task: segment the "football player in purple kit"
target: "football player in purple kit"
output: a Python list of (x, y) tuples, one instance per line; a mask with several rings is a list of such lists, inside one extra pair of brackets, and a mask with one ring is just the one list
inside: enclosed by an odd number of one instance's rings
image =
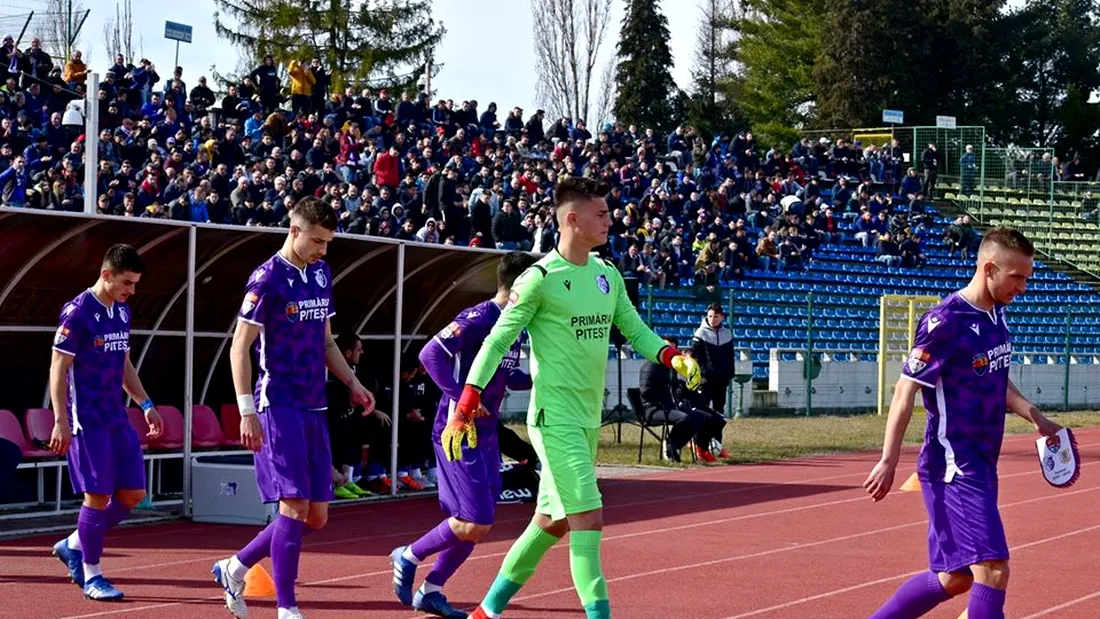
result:
[(911, 418), (914, 394), (920, 390), (929, 416), (924, 441), (918, 460), (918, 476), (929, 520), (928, 545), (930, 570), (906, 582), (870, 619), (907, 619), (920, 617), (948, 599), (969, 591), (968, 612), (970, 619), (1002, 619), (1009, 574), (1009, 550), (997, 503), (998, 488), (997, 463), (1003, 439), (1006, 409), (1032, 423), (1040, 434), (1053, 437), (1062, 427), (1044, 417), (1014, 386), (1008, 376), (1012, 353), (1009, 332), (1005, 322), (1005, 307), (1024, 291), (1033, 269), (1034, 246), (1021, 232), (1002, 226), (988, 233), (979, 248), (976, 273), (967, 287), (950, 295), (920, 319), (914, 343), (896, 386), (889, 414), (882, 457), (863, 484), (875, 502), (884, 498), (892, 488), (904, 433)]
[[(433, 436), (438, 465), (439, 501), (447, 517), (434, 528), (412, 544), (395, 549), (391, 555), (394, 572), (394, 591), (401, 602), (418, 610), (449, 619), (464, 619), (468, 613), (453, 608), (442, 593), (443, 586), (471, 554), (476, 543), (490, 530), (494, 520), (495, 505), (501, 488), (500, 451), (497, 434), (498, 414), (507, 389), (526, 390), (531, 389), (531, 377), (519, 369), (520, 341), (514, 342), (482, 395), (483, 417), (476, 419), (467, 447), (461, 446), (461, 440), (453, 441), (446, 430), (449, 414), (459, 398), (473, 359), (508, 302), (514, 280), (535, 262), (535, 258), (523, 252), (510, 252), (498, 263), (496, 295), (491, 299), (464, 310), (422, 349), (420, 359), (427, 372), (443, 392), (436, 414)], [(412, 593), (417, 565), (438, 552), (439, 556), (420, 589)]]
[[(326, 368), (349, 387), (351, 405), (364, 407), (364, 415), (374, 410), (374, 397), (358, 380), (333, 340), (329, 319), (333, 316), (331, 272), (322, 259), (338, 225), (335, 215), (327, 203), (305, 196), (291, 210), (289, 231), (282, 249), (255, 270), (248, 281), (230, 353), (233, 381), (241, 414), (241, 444), (256, 453), (255, 463), (258, 486), (264, 502), (279, 502), (279, 516), (235, 556), (215, 563), (212, 572), (224, 589), (227, 609), (239, 619), (247, 617), (243, 581), (249, 568), (271, 554), (279, 619), (303, 619), (297, 607), (294, 590), (303, 536), (326, 525), (329, 504), (333, 498), (332, 461), (326, 418)], [(250, 351), (258, 338), (259, 378), (253, 394)]]
[(120, 523), (145, 496), (145, 468), (139, 437), (129, 421), (122, 396), (124, 391), (139, 403), (149, 427), (149, 438), (156, 438), (163, 432), (162, 420), (144, 389), (129, 356), (130, 312), (127, 302), (146, 267), (136, 249), (128, 245), (115, 245), (106, 252), (97, 282), (63, 307), (54, 341), (50, 377), (50, 391), (55, 421), (49, 446), (57, 454), (66, 454), (73, 490), (84, 495), (76, 531), (53, 546), (53, 554), (68, 566), (71, 580), (82, 587), (86, 598), (99, 601), (120, 601), (124, 594), (102, 575), (100, 563), (107, 531)]

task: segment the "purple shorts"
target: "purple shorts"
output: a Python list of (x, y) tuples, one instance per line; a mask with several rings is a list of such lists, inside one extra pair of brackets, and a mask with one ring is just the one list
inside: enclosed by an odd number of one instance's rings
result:
[(979, 562), (1009, 560), (1009, 552), (1005, 533), (997, 504), (998, 480), (987, 481), (956, 475), (951, 483), (921, 481), (922, 494), (929, 517), (928, 549), (931, 570), (937, 572), (949, 572), (962, 571)]
[(437, 459), (439, 500), (444, 512), (447, 516), (480, 525), (493, 525), (495, 518), (495, 507), (501, 488), (499, 445), (495, 439), (490, 441), (480, 441), (476, 449), (463, 448), (463, 458), (458, 461), (448, 461), (440, 443), (434, 444)]
[(331, 502), (334, 497), (332, 474), (333, 468), (326, 416), (326, 412), (283, 407), (271, 407), (259, 414), (264, 436), (263, 447), (254, 457), (258, 486), (262, 500), (267, 504), (284, 499), (303, 499), (315, 502)]
[(144, 490), (146, 486), (145, 466), (139, 438), (135, 430), (128, 424), (115, 424), (107, 427), (82, 428), (79, 432), (73, 435), (67, 458), (73, 490), (77, 493), (112, 495), (118, 490)]

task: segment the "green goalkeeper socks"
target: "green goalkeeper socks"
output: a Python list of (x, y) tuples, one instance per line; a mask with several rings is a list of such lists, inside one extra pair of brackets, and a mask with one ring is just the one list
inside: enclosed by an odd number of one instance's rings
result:
[(570, 535), (570, 564), (573, 581), (588, 619), (611, 619), (607, 585), (602, 570), (600, 560), (600, 548), (602, 537), (602, 531), (572, 531)]
[(495, 615), (501, 614), (510, 600), (534, 573), (537, 566), (547, 551), (561, 539), (548, 533), (532, 522), (513, 545), (505, 557), (500, 571), (481, 605), (483, 609)]

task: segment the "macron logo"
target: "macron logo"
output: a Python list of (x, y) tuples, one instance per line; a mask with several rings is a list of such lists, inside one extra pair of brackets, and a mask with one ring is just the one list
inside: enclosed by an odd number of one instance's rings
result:
[(929, 334), (937, 327), (942, 323), (942, 319), (938, 317), (929, 317), (927, 325), (926, 330)]
[(969, 326), (971, 327), (970, 328), (975, 334), (980, 336), (980, 328), (978, 324), (973, 324)]

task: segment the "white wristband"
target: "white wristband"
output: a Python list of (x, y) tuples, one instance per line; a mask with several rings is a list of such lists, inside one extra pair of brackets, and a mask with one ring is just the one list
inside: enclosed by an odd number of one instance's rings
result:
[(240, 415), (243, 416), (255, 415), (256, 411), (254, 407), (253, 396), (249, 393), (244, 395), (237, 395), (237, 402)]

